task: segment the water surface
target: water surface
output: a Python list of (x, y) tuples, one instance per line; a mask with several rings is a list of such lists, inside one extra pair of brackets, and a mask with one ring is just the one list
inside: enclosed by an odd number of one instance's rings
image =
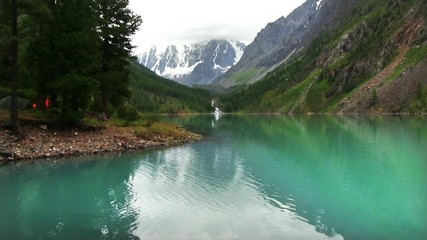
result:
[(38, 163), (25, 163), (0, 167), (0, 239), (229, 239), (427, 239), (427, 131), (426, 119), (421, 117), (366, 117), (306, 116), (302, 117), (280, 116), (242, 116), (224, 115), (218, 121), (212, 116), (187, 117), (168, 119), (205, 135), (202, 141), (167, 149), (146, 152), (85, 158), (78, 158)]

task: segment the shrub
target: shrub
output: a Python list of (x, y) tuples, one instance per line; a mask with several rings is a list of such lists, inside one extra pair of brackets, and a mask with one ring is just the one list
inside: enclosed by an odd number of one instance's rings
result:
[(118, 117), (121, 118), (122, 118), (129, 122), (138, 120), (139, 116), (139, 114), (135, 107), (129, 105), (127, 106), (123, 106), (118, 108), (117, 113)]
[[(66, 113), (62, 113), (60, 114), (58, 119), (57, 120), (58, 125), (64, 127), (68, 127), (73, 126), (80, 122), (83, 119), (84, 115), (82, 112), (68, 112)], [(50, 111), (52, 111), (51, 109)]]

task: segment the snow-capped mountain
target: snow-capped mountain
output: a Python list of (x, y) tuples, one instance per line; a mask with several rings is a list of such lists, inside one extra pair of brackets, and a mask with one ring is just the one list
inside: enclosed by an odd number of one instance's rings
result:
[(191, 86), (195, 84), (209, 84), (220, 75), (224, 73), (238, 62), (243, 54), (246, 45), (240, 42), (224, 40), (213, 40), (182, 46), (169, 45), (164, 49), (159, 49), (154, 46), (148, 51), (139, 56), (139, 63), (145, 66), (159, 75), (166, 78)]

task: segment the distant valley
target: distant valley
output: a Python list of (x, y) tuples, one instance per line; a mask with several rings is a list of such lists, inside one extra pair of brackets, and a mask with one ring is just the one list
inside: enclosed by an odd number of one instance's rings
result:
[(266, 25), (247, 47), (242, 43), (223, 40), (208, 41), (183, 47), (169, 46), (164, 50), (154, 47), (149, 51), (139, 56), (139, 62), (159, 75), (189, 86), (200, 86), (214, 93), (227, 92), (219, 96), (223, 111), (236, 112), (314, 113), (324, 112), (343, 113), (403, 113), (427, 112), (427, 62), (427, 2), (420, 0), (397, 1), (379, 0), (308, 0), (290, 14)]

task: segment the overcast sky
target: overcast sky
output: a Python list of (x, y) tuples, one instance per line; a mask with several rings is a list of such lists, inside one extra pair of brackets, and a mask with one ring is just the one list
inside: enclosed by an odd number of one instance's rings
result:
[(257, 34), (267, 23), (272, 22), (282, 16), (286, 16), (294, 9), (303, 3), (306, 0), (263, 0), (257, 1), (237, 0), (130, 0), (130, 8), (142, 17), (143, 21), (142, 25), (138, 33), (134, 37), (133, 44), (137, 46), (136, 53), (155, 45), (160, 47), (171, 44), (186, 44), (213, 39), (225, 39), (241, 41), (247, 44), (251, 43)]

